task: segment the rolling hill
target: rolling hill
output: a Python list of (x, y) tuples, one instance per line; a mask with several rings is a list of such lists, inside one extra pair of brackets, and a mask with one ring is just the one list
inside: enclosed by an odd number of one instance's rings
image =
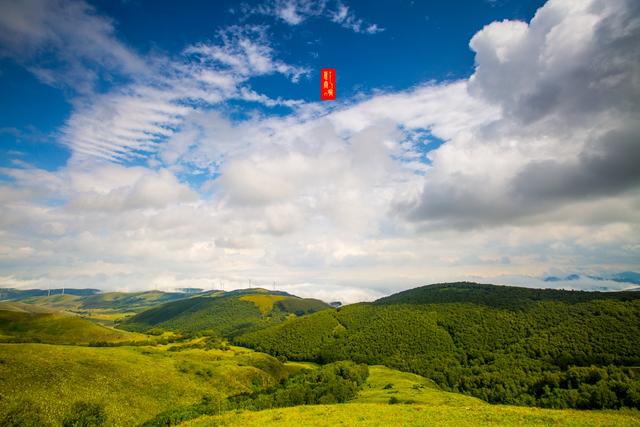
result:
[(33, 344), (0, 344), (0, 425), (58, 426), (76, 402), (88, 402), (104, 407), (108, 424), (114, 426), (134, 426), (166, 410), (199, 402), (206, 396), (220, 398), (273, 386), (300, 368), (285, 366), (273, 357), (238, 348), (222, 349), (202, 349), (183, 345), (177, 352), (175, 345), (105, 348)]
[(113, 329), (76, 316), (55, 311), (45, 307), (15, 302), (0, 302), (0, 342), (33, 342), (59, 344), (75, 344), (84, 345), (96, 342), (110, 342), (114, 343), (144, 340), (148, 338), (141, 334)]
[(246, 289), (222, 293), (214, 293), (167, 303), (142, 312), (122, 322), (118, 327), (132, 331), (166, 330), (184, 332), (206, 332), (228, 337), (232, 337), (247, 331), (261, 328), (281, 322), (288, 318), (314, 313), (331, 307), (320, 300), (300, 298), (283, 292), (275, 292), (262, 289)]
[(49, 295), (45, 294), (32, 295), (27, 291), (23, 292), (29, 296), (21, 296), (18, 298), (12, 298), (11, 300), (29, 304), (41, 305), (63, 310), (73, 311), (106, 310), (125, 312), (139, 312), (162, 303), (188, 298), (191, 294), (172, 292), (153, 291), (137, 292), (114, 292), (78, 294), (71, 294), (68, 289), (65, 294), (57, 293)]
[(235, 343), (289, 359), (325, 362), (348, 359), (361, 363), (385, 365), (431, 378), (444, 389), (468, 394), (490, 402), (560, 408), (597, 408), (640, 407), (640, 333), (640, 294), (633, 292), (608, 293), (543, 290), (465, 283), (428, 286), (407, 291), (370, 303), (361, 303), (324, 311), (237, 336)]
[(194, 293), (153, 291), (139, 292), (101, 292), (89, 289), (66, 289), (64, 293), (59, 289), (55, 289), (49, 295), (47, 290), (10, 290), (13, 292), (0, 292), (3, 298), (7, 297), (5, 301), (14, 301), (49, 308), (74, 314), (111, 327), (117, 321), (163, 303), (188, 298)]

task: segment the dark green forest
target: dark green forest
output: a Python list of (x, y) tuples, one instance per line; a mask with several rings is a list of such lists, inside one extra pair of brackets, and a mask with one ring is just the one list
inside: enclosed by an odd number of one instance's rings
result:
[(478, 397), (489, 402), (557, 408), (595, 409), (629, 407), (640, 408), (640, 294), (629, 292), (606, 293), (531, 289), (463, 283), (426, 286), (401, 293), (370, 303), (353, 304), (336, 310), (327, 310), (235, 337), (235, 343), (293, 360), (306, 360), (326, 363), (342, 360), (351, 360), (358, 363), (380, 364), (429, 377), (445, 389)]

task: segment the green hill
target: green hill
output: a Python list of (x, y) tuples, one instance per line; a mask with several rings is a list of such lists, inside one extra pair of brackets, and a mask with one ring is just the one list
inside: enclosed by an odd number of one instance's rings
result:
[(164, 411), (199, 402), (207, 395), (217, 398), (254, 391), (275, 385), (300, 368), (286, 367), (273, 357), (238, 348), (224, 350), (192, 348), (188, 346), (123, 347), (105, 348), (32, 344), (0, 344), (0, 425), (8, 425), (10, 420), (33, 420), (32, 426), (58, 426), (76, 402), (87, 402), (101, 405), (105, 409), (109, 426), (134, 426)]
[(191, 294), (154, 291), (147, 291), (145, 292), (114, 292), (98, 293), (83, 295), (66, 294), (39, 295), (16, 298), (12, 300), (25, 303), (45, 306), (55, 308), (59, 310), (65, 310), (77, 312), (81, 311), (98, 310), (109, 310), (117, 312), (139, 312), (162, 303), (188, 298)]
[(308, 360), (324, 363), (347, 358), (359, 363), (380, 364), (429, 377), (444, 389), (478, 397), (489, 402), (560, 408), (597, 408), (640, 407), (640, 327), (640, 296), (636, 293), (608, 293), (541, 290), (463, 283), (423, 287), (384, 298), (374, 303), (355, 304), (310, 315), (235, 337), (235, 343), (294, 360)]
[(138, 292), (102, 292), (91, 290), (81, 290), (67, 289), (64, 294), (59, 290), (55, 290), (48, 296), (47, 291), (37, 290), (16, 291), (10, 294), (6, 292), (2, 295), (11, 296), (10, 301), (19, 302), (49, 308), (74, 314), (108, 326), (113, 326), (117, 321), (163, 303), (188, 298), (193, 295), (188, 293), (154, 291)]
[(82, 302), (81, 308), (86, 309), (105, 309), (124, 310), (132, 312), (138, 312), (156, 305), (172, 301), (188, 298), (191, 294), (172, 292), (150, 291), (134, 293), (114, 292), (102, 293), (85, 297)]
[(88, 344), (94, 342), (116, 342), (145, 340), (146, 336), (140, 334), (117, 330), (100, 325), (79, 317), (55, 311), (44, 307), (16, 302), (0, 302), (0, 342), (35, 342), (59, 344)]
[(30, 289), (26, 290), (10, 288), (0, 288), (0, 301), (11, 300), (18, 300), (31, 297), (62, 295), (68, 295), (85, 296), (99, 294), (101, 291), (97, 289), (75, 289), (71, 288), (65, 289)]
[(531, 307), (538, 301), (551, 301), (572, 304), (582, 303), (597, 300), (604, 300), (627, 301), (640, 299), (640, 295), (628, 292), (596, 292), (565, 290), (525, 288), (521, 287), (501, 286), (463, 282), (428, 285), (400, 292), (380, 299), (374, 302), (378, 305), (385, 304), (423, 304), (456, 303), (476, 304), (490, 307), (515, 310)]
[(247, 289), (223, 293), (217, 293), (180, 300), (149, 309), (130, 318), (120, 324), (121, 328), (132, 331), (167, 330), (185, 332), (205, 331), (227, 337), (232, 337), (247, 331), (261, 328), (284, 321), (287, 317), (312, 313), (330, 308), (326, 303), (313, 299), (304, 299), (281, 292), (273, 292), (262, 289)]

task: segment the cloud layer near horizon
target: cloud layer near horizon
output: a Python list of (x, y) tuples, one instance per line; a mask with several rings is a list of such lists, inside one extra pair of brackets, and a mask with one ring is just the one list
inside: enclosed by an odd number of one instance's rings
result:
[[(557, 272), (599, 273), (637, 269), (640, 258), (640, 167), (640, 12), (637, 1), (550, 1), (528, 23), (516, 21), (491, 22), (469, 41), (476, 56), (475, 72), (468, 80), (423, 84), (405, 91), (381, 93), (329, 107), (295, 100), (271, 99), (251, 89), (250, 80), (257, 75), (281, 74), (294, 82), (311, 72), (302, 64), (288, 64), (278, 59), (266, 27), (231, 27), (220, 31), (216, 42), (186, 46), (181, 57), (142, 57), (117, 40), (112, 24), (83, 3), (63, 3), (55, 10), (42, 10), (44, 3), (34, 2), (0, 7), (0, 42), (3, 54), (12, 56), (49, 85), (73, 85), (79, 95), (73, 113), (61, 130), (61, 139), (73, 152), (68, 164), (53, 172), (25, 166), (1, 170), (11, 181), (0, 185), (0, 276), (0, 287), (68, 286), (125, 289), (200, 287), (245, 287), (249, 279), (266, 287), (276, 280), (281, 288), (312, 296), (354, 302), (429, 282), (470, 279), (542, 286), (536, 277)], [(229, 100), (290, 107), (290, 115), (255, 114), (242, 120), (231, 120), (224, 108)], [(125, 83), (98, 95), (87, 62), (103, 72), (116, 72), (128, 76)], [(51, 70), (38, 67), (34, 51), (55, 51), (64, 67)], [(89, 42), (71, 56), (65, 51), (79, 43), (79, 30)], [(594, 288), (592, 281), (574, 281), (566, 286)], [(76, 29), (76, 21), (94, 21), (90, 28)], [(625, 284), (606, 282), (611, 289), (623, 289)], [(83, 77), (69, 81), (70, 71)]]

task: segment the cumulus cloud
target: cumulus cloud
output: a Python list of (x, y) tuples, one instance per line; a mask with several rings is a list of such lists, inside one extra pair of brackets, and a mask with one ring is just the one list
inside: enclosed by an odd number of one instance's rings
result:
[(633, 189), (637, 184), (637, 174), (633, 166), (638, 160), (638, 116), (640, 51), (637, 47), (640, 35), (640, 20), (635, 2), (587, 2), (551, 1), (538, 11), (530, 23), (506, 21), (489, 24), (472, 38), (470, 46), (476, 53), (476, 70), (468, 82), (468, 93), (500, 109), (501, 117), (468, 130), (473, 133), (473, 139), (454, 138), (433, 156), (433, 169), (429, 172), (421, 195), (413, 206), (408, 205), (410, 219), (427, 223), (472, 227), (514, 221), (591, 197), (602, 197)]

